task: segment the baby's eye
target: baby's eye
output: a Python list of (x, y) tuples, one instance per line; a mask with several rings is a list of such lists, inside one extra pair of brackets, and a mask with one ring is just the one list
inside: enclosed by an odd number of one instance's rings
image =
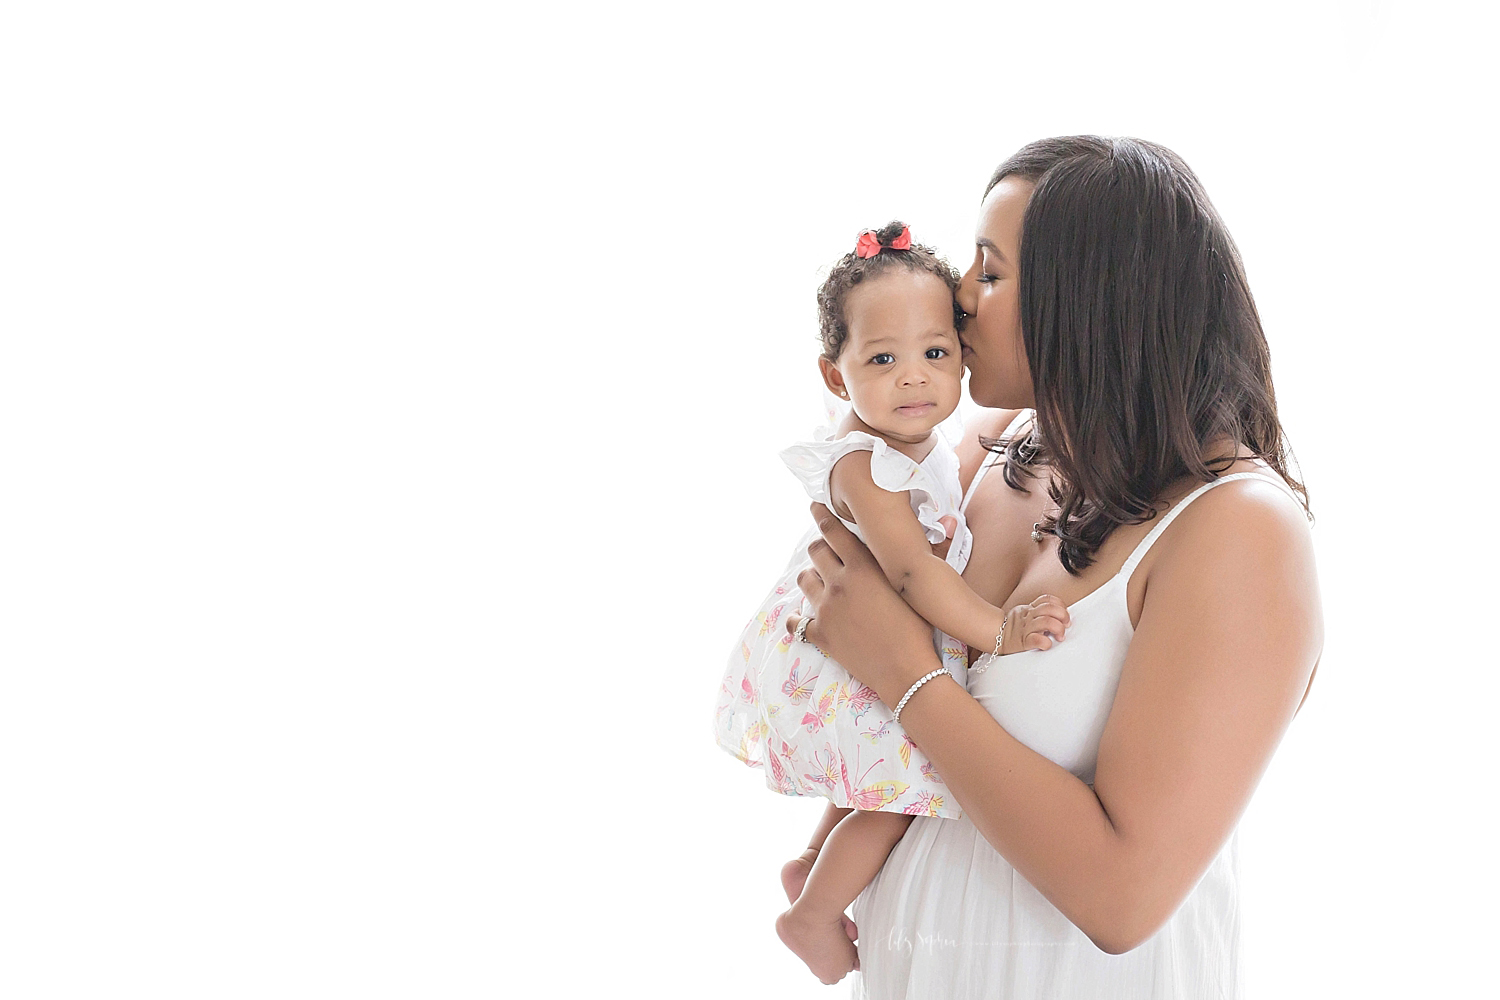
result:
[(936, 360), (949, 354), (946, 349), (933, 347), (927, 350), (925, 356), (930, 360)]
[(886, 352), (882, 352), (871, 359), (873, 364), (882, 365), (887, 365), (893, 363), (895, 359), (893, 355)]

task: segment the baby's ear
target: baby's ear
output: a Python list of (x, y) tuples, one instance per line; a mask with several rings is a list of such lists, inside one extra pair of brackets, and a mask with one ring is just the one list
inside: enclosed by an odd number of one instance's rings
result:
[(820, 356), (818, 362), (821, 375), (827, 388), (836, 396), (847, 399), (847, 389), (841, 372), (834, 363), (824, 356)]

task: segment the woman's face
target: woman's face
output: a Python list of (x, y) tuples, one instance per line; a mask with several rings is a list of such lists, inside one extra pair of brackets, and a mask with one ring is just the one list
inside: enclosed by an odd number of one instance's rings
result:
[(1035, 407), (1032, 379), (1021, 335), (1018, 289), (1019, 248), (1025, 207), (1034, 186), (1031, 182), (1012, 175), (999, 182), (984, 199), (978, 223), (975, 256), (961, 283), (956, 298), (968, 317), (959, 331), (964, 363), (970, 371), (970, 395), (978, 405), (995, 408)]

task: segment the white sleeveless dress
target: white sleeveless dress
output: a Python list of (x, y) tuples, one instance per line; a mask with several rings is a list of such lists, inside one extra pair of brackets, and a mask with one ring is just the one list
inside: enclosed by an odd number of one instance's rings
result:
[[(1154, 936), (1128, 953), (1112, 956), (1100, 950), (978, 834), (970, 820), (917, 818), (851, 909), (859, 931), (860, 972), (852, 973), (853, 997), (869, 1000), (972, 998), (1099, 1000), (1230, 1000), (1241, 996), (1237, 837), (1234, 833), (1178, 910)], [(1133, 631), (1126, 603), (1127, 583), (1141, 559), (1182, 510), (1208, 490), (1245, 477), (1270, 481), (1297, 498), (1275, 474), (1239, 473), (1202, 485), (1170, 510), (1134, 550), (1117, 575), (1073, 605), (1067, 641), (1049, 650), (982, 658), (971, 667), (969, 691), (1013, 737), (1092, 784), (1099, 745)], [(962, 502), (965, 508), (991, 462), (986, 460)]]

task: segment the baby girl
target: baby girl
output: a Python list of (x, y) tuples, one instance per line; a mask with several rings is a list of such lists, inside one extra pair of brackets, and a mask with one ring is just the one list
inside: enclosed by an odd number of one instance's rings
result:
[[(961, 579), (971, 542), (961, 508), (957, 458), (937, 428), (958, 406), (962, 369), (956, 326), (958, 273), (929, 248), (913, 244), (902, 222), (860, 235), (856, 248), (836, 263), (817, 294), (823, 351), (818, 363), (827, 389), (852, 406), (828, 439), (796, 445), (781, 454), (811, 498), (825, 504), (868, 546), (895, 590), (935, 628), (934, 642), (944, 665), (960, 683), (967, 683), (967, 646), (997, 655), (1047, 647), (1063, 638), (1066, 613), (1050, 595), (1006, 613), (977, 596)], [(836, 982), (858, 963), (843, 911), (874, 877), (914, 815), (956, 818), (961, 813), (932, 765), (899, 726), (899, 717), (834, 661), (784, 627), (783, 617), (801, 616), (796, 577), (807, 564), (808, 534), (737, 644), (720, 689), (715, 728), (719, 745), (750, 765), (765, 767), (768, 786), (787, 795), (822, 795), (832, 801), (812, 848), (782, 870), (791, 907), (776, 920), (779, 937), (826, 983)]]

